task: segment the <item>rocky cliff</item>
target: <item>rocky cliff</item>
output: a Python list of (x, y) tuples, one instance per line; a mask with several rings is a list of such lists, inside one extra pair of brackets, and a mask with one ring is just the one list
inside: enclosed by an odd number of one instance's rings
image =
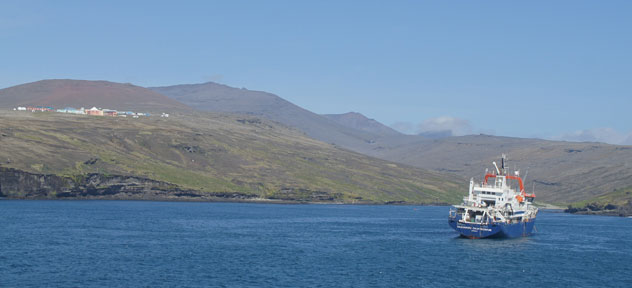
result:
[(73, 177), (64, 177), (55, 175), (31, 173), (12, 168), (0, 167), (0, 196), (12, 199), (61, 199), (65, 198), (84, 199), (122, 199), (157, 200), (245, 200), (256, 198), (256, 195), (234, 192), (210, 194), (202, 193), (198, 191), (182, 189), (174, 184), (139, 177), (116, 175), (107, 175), (94, 173)]

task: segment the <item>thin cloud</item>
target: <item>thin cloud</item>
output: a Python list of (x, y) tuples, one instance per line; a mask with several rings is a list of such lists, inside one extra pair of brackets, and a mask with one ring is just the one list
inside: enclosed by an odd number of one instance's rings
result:
[(600, 128), (580, 130), (569, 133), (564, 134), (553, 138), (553, 140), (559, 140), (577, 142), (599, 142), (611, 144), (624, 145), (632, 145), (632, 133), (622, 133), (612, 128), (604, 127), (606, 128)]
[(461, 118), (446, 116), (442, 116), (440, 117), (427, 119), (418, 125), (417, 133), (426, 134), (440, 134), (452, 136), (461, 136), (465, 135), (472, 134), (472, 127), (469, 121)]
[(459, 136), (472, 134), (473, 129), (469, 121), (464, 119), (448, 116), (439, 117), (427, 119), (420, 123), (416, 124), (409, 122), (397, 122), (390, 125), (390, 127), (404, 134), (418, 134), (432, 138), (439, 138), (453, 136)]

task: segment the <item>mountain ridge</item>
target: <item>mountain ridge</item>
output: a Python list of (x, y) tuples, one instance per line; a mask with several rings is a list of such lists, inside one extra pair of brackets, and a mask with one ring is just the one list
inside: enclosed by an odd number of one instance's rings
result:
[(77, 108), (83, 107), (87, 109), (91, 107), (107, 108), (121, 110), (145, 110), (154, 112), (181, 111), (192, 111), (193, 109), (184, 104), (146, 88), (127, 83), (119, 83), (101, 80), (47, 79), (0, 89), (0, 107), (10, 108), (20, 106), (52, 106), (56, 108), (72, 107)]
[(187, 84), (148, 88), (202, 111), (238, 113), (262, 116), (290, 127), (297, 128), (311, 137), (327, 143), (333, 143), (344, 148), (362, 146), (365, 150), (369, 150), (375, 138), (380, 136), (371, 133), (350, 128), (340, 124), (333, 120), (309, 111), (278, 96), (268, 92), (235, 88), (213, 82), (208, 82), (201, 84)]
[(320, 114), (323, 116), (335, 121), (343, 126), (383, 136), (401, 136), (401, 133), (379, 122), (374, 119), (369, 118), (362, 114), (358, 112), (346, 112), (348, 113), (336, 114)]

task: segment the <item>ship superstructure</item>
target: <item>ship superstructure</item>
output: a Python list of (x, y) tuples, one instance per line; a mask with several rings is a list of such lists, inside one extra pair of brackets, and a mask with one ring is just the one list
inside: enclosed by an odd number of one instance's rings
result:
[[(506, 168), (506, 156), (503, 155), (500, 169), (495, 161), (493, 163), (495, 170), (490, 173), (486, 172), (483, 182), (477, 185), (471, 178), (469, 188), (469, 195), (463, 199), (463, 204), (452, 206), (449, 216), (449, 225), (463, 236), (470, 238), (503, 237), (517, 237), (530, 235), (533, 229), (538, 210), (533, 204), (535, 194), (527, 194), (524, 189), (524, 184), (518, 170), (510, 174)], [(511, 185), (517, 182), (519, 189), (514, 189)]]

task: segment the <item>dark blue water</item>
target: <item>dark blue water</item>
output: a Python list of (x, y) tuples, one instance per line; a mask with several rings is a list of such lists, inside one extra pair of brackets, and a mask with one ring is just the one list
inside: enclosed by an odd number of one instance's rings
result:
[(447, 224), (448, 207), (309, 205), (290, 205), (109, 201), (0, 201), (0, 286), (130, 286), (311, 287), (418, 287), (511, 286), (522, 287), (578, 286), (593, 287), (632, 287), (632, 219), (626, 218), (574, 215), (540, 212), (536, 224), (538, 233), (532, 237), (510, 240), (474, 240), (458, 238)]

